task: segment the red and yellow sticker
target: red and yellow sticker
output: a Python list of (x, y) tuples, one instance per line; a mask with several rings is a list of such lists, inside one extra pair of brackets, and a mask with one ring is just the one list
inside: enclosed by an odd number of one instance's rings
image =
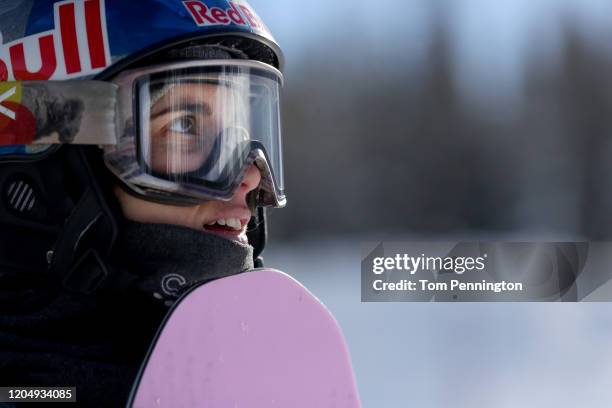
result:
[(36, 121), (33, 114), (22, 103), (23, 88), (21, 82), (0, 82), (0, 145), (13, 145), (30, 144), (34, 140), (36, 132)]

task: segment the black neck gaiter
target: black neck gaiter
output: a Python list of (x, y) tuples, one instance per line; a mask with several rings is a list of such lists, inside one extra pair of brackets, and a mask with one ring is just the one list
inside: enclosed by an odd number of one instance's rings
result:
[(241, 273), (253, 269), (253, 247), (206, 232), (179, 226), (125, 222), (121, 245), (122, 262), (129, 271), (137, 277), (131, 286), (135, 290), (169, 306), (182, 294), (197, 284)]
[(31, 288), (0, 302), (0, 383), (9, 386), (76, 386), (80, 406), (95, 407), (124, 406), (140, 365), (170, 305), (192, 285), (240, 273), (252, 269), (253, 248), (211, 234), (175, 226), (127, 223), (120, 239), (117, 267), (126, 270), (133, 279), (128, 290), (94, 295), (71, 293), (55, 286)]

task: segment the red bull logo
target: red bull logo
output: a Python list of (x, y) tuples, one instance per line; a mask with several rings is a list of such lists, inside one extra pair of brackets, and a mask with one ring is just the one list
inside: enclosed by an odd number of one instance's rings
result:
[(256, 30), (263, 31), (267, 31), (265, 26), (253, 10), (246, 4), (231, 1), (227, 1), (229, 7), (225, 9), (218, 7), (209, 7), (205, 1), (197, 0), (189, 0), (182, 2), (191, 15), (198, 26), (211, 26), (235, 24), (241, 26), (250, 27)]
[(110, 65), (111, 61), (106, 24), (104, 0), (68, 0), (54, 4), (54, 29), (19, 39), (10, 43), (0, 45), (0, 81), (55, 80), (68, 79), (97, 73)]

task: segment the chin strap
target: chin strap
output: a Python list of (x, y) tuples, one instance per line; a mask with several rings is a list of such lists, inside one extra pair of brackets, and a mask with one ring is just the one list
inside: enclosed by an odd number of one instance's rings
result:
[(253, 247), (254, 249), (253, 255), (255, 268), (264, 268), (264, 260), (262, 255), (267, 243), (267, 231), (266, 210), (262, 207), (257, 207), (257, 215), (251, 219), (248, 228), (248, 232), (247, 234), (249, 242)]

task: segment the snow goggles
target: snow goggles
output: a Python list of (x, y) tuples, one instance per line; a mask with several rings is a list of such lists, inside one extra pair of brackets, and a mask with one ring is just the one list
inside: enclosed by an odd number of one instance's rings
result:
[(241, 184), (247, 170), (254, 164), (263, 176), (254, 194), (256, 205), (282, 207), (286, 202), (284, 191), (279, 101), (283, 78), (281, 72), (268, 65), (254, 61), (210, 60), (174, 63), (125, 71), (111, 81), (15, 82), (0, 83), (0, 158), (41, 151), (41, 145), (68, 144), (94, 144), (104, 148), (104, 160), (108, 168), (129, 188), (140, 195), (154, 200), (183, 204), (195, 204), (210, 200), (230, 200)]

